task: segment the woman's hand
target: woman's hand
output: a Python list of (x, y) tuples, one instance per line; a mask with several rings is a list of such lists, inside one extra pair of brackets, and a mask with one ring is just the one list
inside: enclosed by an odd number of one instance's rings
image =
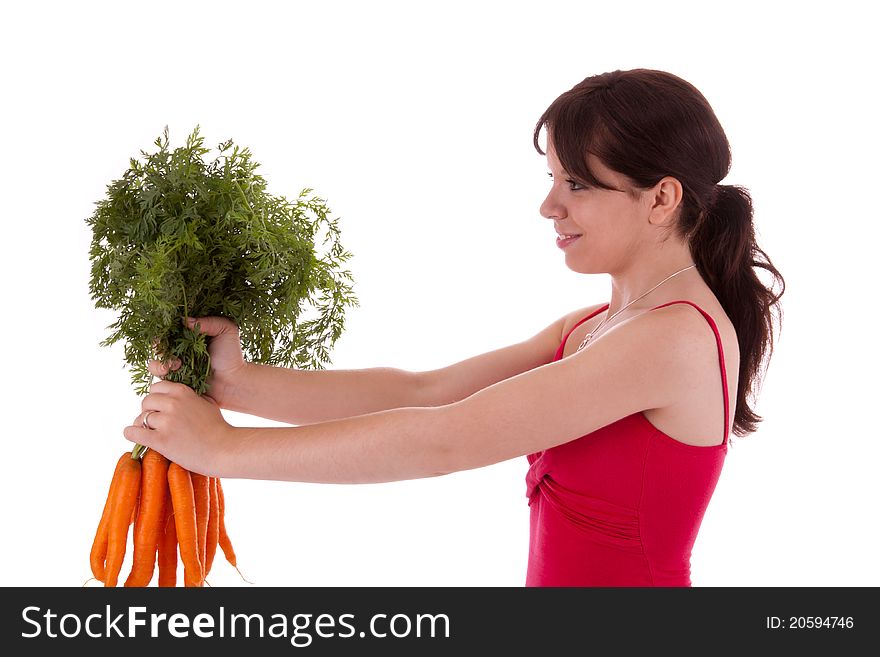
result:
[[(187, 326), (194, 328), (198, 323), (199, 331), (211, 337), (208, 347), (211, 363), (211, 374), (208, 379), (209, 391), (212, 399), (221, 407), (226, 407), (246, 365), (241, 348), (239, 330), (235, 323), (223, 317), (187, 318)], [(181, 362), (175, 359), (171, 361), (150, 360), (147, 365), (150, 372), (156, 377), (163, 378), (171, 371), (179, 369)]]
[(152, 448), (170, 460), (191, 471), (210, 476), (223, 476), (221, 465), (231, 445), (233, 427), (225, 421), (216, 402), (211, 397), (198, 395), (190, 387), (183, 384), (163, 381), (152, 384), (149, 394), (142, 399), (142, 412), (135, 419), (132, 425), (124, 428), (124, 437), (132, 442)]

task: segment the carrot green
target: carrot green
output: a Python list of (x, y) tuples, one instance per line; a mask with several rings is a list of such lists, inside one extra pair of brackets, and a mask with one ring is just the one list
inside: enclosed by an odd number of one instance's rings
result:
[(168, 127), (154, 142), (158, 150), (130, 160), (130, 168), (107, 186), (107, 192), (87, 221), (92, 230), (90, 291), (96, 307), (118, 311), (118, 319), (107, 328), (112, 331), (101, 346), (124, 343), (124, 356), (137, 391), (143, 395), (153, 380), (145, 364), (158, 354), (180, 359), (183, 366), (166, 378), (187, 384), (200, 394), (207, 392), (210, 363), (205, 335), (184, 325), (183, 318), (214, 315), (227, 317), (239, 326), (244, 354), (249, 361), (308, 369), (321, 369), (329, 360), (329, 350), (343, 332), (345, 308), (359, 304), (353, 293), (351, 273), (341, 267), (351, 256), (340, 243), (340, 228), (324, 201), (305, 188), (293, 201), (269, 193), (249, 150), (227, 141), (219, 143), (217, 156), (208, 160), (198, 125), (181, 148), (169, 149)]

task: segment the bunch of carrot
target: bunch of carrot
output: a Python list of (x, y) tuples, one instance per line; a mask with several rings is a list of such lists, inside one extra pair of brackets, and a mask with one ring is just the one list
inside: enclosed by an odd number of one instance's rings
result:
[(224, 498), (220, 479), (191, 472), (170, 461), (156, 451), (136, 448), (133, 452), (124, 452), (118, 459), (90, 554), (91, 569), (94, 577), (108, 587), (116, 587), (128, 543), (129, 527), (133, 525), (133, 555), (131, 572), (124, 583), (125, 587), (145, 587), (151, 582), (158, 561), (158, 585), (164, 588), (177, 586), (178, 549), (184, 568), (184, 584), (188, 587), (201, 587), (211, 569), (218, 544), (229, 563), (237, 568), (235, 554), (226, 531)]

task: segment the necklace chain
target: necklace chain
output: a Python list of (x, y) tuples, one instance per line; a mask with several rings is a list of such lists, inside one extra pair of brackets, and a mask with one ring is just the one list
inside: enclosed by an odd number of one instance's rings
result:
[(640, 296), (632, 300), (610, 316), (603, 320), (594, 330), (587, 334), (583, 341), (578, 347), (576, 351), (578, 352), (584, 348), (598, 331), (607, 323), (631, 305), (648, 295), (658, 287), (673, 277), (689, 269), (697, 266), (693, 264), (674, 273), (669, 276)]

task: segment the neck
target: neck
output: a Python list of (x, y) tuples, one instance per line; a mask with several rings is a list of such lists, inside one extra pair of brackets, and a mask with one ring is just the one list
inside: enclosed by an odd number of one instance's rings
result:
[[(681, 271), (695, 263), (688, 249), (684, 248), (664, 253), (660, 250), (653, 259), (642, 257), (634, 258), (629, 266), (616, 272), (611, 272), (611, 299), (608, 311), (609, 316), (631, 303), (627, 310), (641, 309), (646, 306), (655, 306), (658, 299), (662, 300), (668, 298), (685, 284), (694, 280), (693, 276), (700, 276), (694, 267)], [(644, 297), (634, 301), (673, 274), (676, 274), (661, 284)]]

